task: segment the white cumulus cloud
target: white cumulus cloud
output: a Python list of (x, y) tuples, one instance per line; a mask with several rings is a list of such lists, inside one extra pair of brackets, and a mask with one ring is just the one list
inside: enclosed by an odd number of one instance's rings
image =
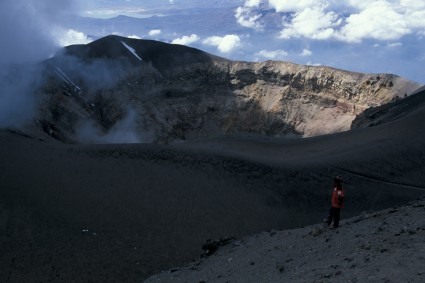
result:
[(148, 34), (150, 35), (148, 36), (156, 36), (161, 34), (161, 30), (159, 29), (153, 29), (155, 30), (150, 30)]
[(305, 56), (303, 57), (311, 56), (313, 54), (312, 51), (311, 51), (308, 49), (303, 49), (303, 50), (300, 54), (300, 56)]
[(317, 66), (322, 66), (322, 64), (320, 63), (315, 63), (310, 61), (305, 64), (309, 66), (314, 66), (319, 67)]
[(324, 1), (316, 0), (269, 0), (269, 5), (273, 8), (278, 12), (298, 12), (302, 11), (307, 8), (310, 8), (316, 5), (320, 5)]
[(288, 39), (292, 37), (304, 37), (314, 39), (328, 39), (334, 36), (336, 31), (335, 28), (342, 23), (341, 21), (336, 13), (332, 11), (327, 13), (322, 9), (316, 7), (314, 8), (307, 8), (301, 11), (296, 13), (289, 23), (288, 22), (284, 23), (285, 28), (281, 31), (280, 37), (283, 38)]
[(219, 36), (215, 36), (209, 37), (203, 41), (203, 44), (208, 45), (217, 46), (217, 47), (219, 51), (224, 53), (228, 53), (232, 51), (236, 48), (241, 46), (241, 40), (239, 36), (234, 34), (229, 34), (231, 35), (226, 35), (222, 37)]
[(281, 59), (287, 56), (288, 54), (289, 53), (284, 50), (276, 50), (270, 51), (266, 50), (262, 50), (258, 52), (254, 55), (259, 56), (268, 59)]
[(133, 39), (140, 39), (142, 38), (136, 35), (129, 35), (126, 37)]
[(353, 42), (359, 42), (366, 38), (380, 40), (391, 40), (398, 39), (407, 34), (411, 33), (411, 28), (409, 24), (408, 18), (404, 12), (407, 11), (397, 11), (394, 4), (386, 1), (371, 1), (366, 5), (357, 0), (350, 0), (351, 4), (360, 9), (360, 11), (347, 17), (345, 26), (341, 29), (339, 37), (344, 41)]
[(93, 41), (93, 40), (83, 33), (72, 29), (70, 29), (66, 31), (61, 30), (53, 32), (56, 34), (57, 43), (61, 46), (67, 46), (75, 44), (87, 44)]
[(259, 7), (262, 2), (262, 0), (246, 0), (245, 4), (244, 5), (244, 6), (249, 7)]
[(235, 11), (235, 17), (238, 23), (242, 26), (259, 30), (263, 28), (262, 24), (258, 21), (261, 17), (261, 15), (259, 14), (255, 14), (250, 8), (246, 7), (238, 7)]
[(194, 34), (193, 34), (189, 36), (184, 36), (180, 38), (177, 38), (172, 41), (172, 44), (189, 45), (195, 42), (200, 40), (200, 37), (198, 35)]
[(280, 32), (280, 37), (286, 39), (303, 37), (308, 39), (323, 40), (331, 39), (348, 42), (360, 42), (366, 39), (382, 41), (397, 40), (406, 35), (425, 32), (425, 0), (346, 0), (342, 1), (330, 0), (268, 0), (270, 6), (278, 12), (283, 12), (287, 13), (283, 19), (283, 23), (284, 29)]
[(401, 42), (394, 42), (396, 43), (391, 43), (387, 44), (387, 48), (388, 47), (392, 48), (404, 46), (403, 45)]

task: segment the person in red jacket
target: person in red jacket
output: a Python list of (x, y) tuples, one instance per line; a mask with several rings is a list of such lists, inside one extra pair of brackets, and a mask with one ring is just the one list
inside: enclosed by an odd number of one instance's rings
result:
[(340, 215), (340, 211), (343, 207), (345, 195), (344, 191), (342, 187), (342, 179), (339, 175), (334, 178), (334, 187), (332, 192), (331, 207), (327, 221), (328, 226), (330, 226), (333, 220), (333, 227), (336, 228), (339, 226)]

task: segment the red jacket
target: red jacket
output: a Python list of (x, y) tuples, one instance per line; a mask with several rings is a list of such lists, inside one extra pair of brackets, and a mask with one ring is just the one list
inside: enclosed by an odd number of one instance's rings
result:
[(342, 189), (338, 190), (336, 186), (333, 190), (332, 195), (332, 207), (337, 208), (341, 208), (343, 207), (345, 194), (343, 190)]

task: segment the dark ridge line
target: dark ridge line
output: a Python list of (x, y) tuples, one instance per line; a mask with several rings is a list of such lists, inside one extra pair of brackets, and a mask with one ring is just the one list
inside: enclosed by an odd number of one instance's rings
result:
[(335, 170), (344, 172), (354, 176), (372, 181), (376, 182), (390, 185), (394, 185), (403, 187), (411, 189), (422, 190), (424, 190), (425, 192), (425, 187), (418, 186), (414, 185), (405, 184), (403, 183), (393, 182), (386, 180), (363, 174), (359, 173), (346, 169), (344, 169), (340, 167), (332, 166)]

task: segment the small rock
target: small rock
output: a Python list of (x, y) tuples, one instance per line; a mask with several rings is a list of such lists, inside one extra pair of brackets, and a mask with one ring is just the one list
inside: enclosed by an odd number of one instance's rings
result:
[(318, 228), (313, 229), (315, 230), (310, 231), (309, 235), (318, 236), (322, 233), (322, 230)]
[(284, 273), (285, 269), (286, 268), (282, 265), (278, 265), (277, 268), (278, 269), (280, 273)]
[(367, 242), (368, 243), (363, 244), (360, 246), (362, 249), (369, 250), (371, 249), (371, 243)]

